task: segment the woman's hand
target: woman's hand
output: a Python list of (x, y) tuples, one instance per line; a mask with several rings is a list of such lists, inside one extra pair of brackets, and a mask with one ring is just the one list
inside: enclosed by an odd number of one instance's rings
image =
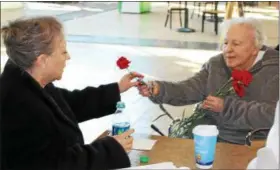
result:
[(120, 94), (121, 93), (122, 93), (126, 91), (132, 87), (134, 86), (138, 86), (139, 84), (139, 82), (138, 81), (132, 82), (133, 79), (138, 78), (143, 78), (144, 76), (140, 74), (135, 72), (131, 72), (131, 73), (124, 75), (121, 79), (118, 85), (119, 85)]
[(120, 143), (126, 152), (130, 152), (132, 148), (133, 142), (133, 138), (134, 137), (130, 136), (133, 132), (134, 134), (134, 129), (131, 129), (127, 131), (120, 135), (113, 136), (114, 139)]
[(223, 111), (224, 107), (224, 99), (217, 97), (216, 97), (209, 95), (204, 101), (202, 107), (205, 109), (209, 109), (207, 110), (213, 111), (219, 113), (221, 113)]
[(151, 95), (151, 94), (155, 96), (159, 94), (160, 88), (158, 84), (158, 82), (157, 84), (154, 80), (153, 82), (148, 82), (148, 85), (144, 85), (138, 86), (139, 94), (140, 94), (145, 97), (150, 97)]

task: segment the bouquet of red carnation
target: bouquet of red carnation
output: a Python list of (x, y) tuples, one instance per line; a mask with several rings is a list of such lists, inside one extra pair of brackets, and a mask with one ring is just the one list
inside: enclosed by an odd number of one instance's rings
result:
[[(229, 95), (236, 94), (240, 97), (243, 97), (245, 94), (245, 87), (248, 87), (252, 80), (252, 76), (250, 72), (246, 71), (234, 70), (232, 72), (231, 78), (219, 89), (217, 91), (214, 95), (214, 96), (223, 98)], [(193, 114), (189, 117), (185, 117), (183, 112), (183, 115), (181, 119), (178, 119), (174, 121), (173, 122), (170, 126), (169, 133), (169, 137), (180, 138), (192, 138), (192, 132), (191, 130), (197, 125), (194, 123), (198, 121), (196, 120), (202, 119), (205, 115), (206, 110), (202, 108), (201, 109), (202, 102), (198, 104), (197, 104)]]

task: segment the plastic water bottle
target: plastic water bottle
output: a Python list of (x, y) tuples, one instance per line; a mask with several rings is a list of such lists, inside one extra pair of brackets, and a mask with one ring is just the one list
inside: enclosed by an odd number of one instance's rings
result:
[(118, 101), (116, 106), (117, 108), (114, 114), (113, 120), (112, 131), (112, 135), (119, 135), (130, 129), (130, 124), (129, 115), (127, 115), (124, 111), (125, 107), (125, 103), (120, 101)]

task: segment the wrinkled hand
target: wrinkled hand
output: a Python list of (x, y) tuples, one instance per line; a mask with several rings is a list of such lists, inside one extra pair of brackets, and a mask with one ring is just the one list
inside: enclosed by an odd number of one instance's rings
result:
[(130, 88), (134, 86), (138, 86), (139, 84), (139, 82), (137, 81), (133, 82), (131, 81), (135, 78), (143, 78), (144, 76), (140, 74), (135, 72), (131, 72), (131, 74), (129, 73), (123, 76), (120, 81), (119, 83), (119, 87), (120, 93), (122, 93), (126, 91)]
[(202, 108), (203, 107), (205, 109), (215, 112), (219, 113), (223, 111), (224, 107), (224, 99), (217, 97), (216, 97), (209, 95), (203, 102)]
[(151, 95), (151, 89), (149, 88), (153, 87), (152, 95), (158, 95), (159, 91), (159, 85), (155, 82), (154, 81), (152, 82), (150, 81), (145, 85), (138, 86), (139, 94), (145, 97), (150, 97)]
[(134, 129), (131, 129), (127, 131), (120, 135), (113, 136), (114, 139), (120, 143), (126, 152), (130, 152), (132, 148), (133, 141), (133, 137), (129, 135), (132, 135), (130, 134), (134, 133)]

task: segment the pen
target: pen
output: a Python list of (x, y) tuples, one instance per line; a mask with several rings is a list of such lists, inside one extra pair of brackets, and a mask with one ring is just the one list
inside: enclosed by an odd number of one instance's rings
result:
[(162, 136), (166, 136), (153, 124), (151, 124), (151, 128)]

